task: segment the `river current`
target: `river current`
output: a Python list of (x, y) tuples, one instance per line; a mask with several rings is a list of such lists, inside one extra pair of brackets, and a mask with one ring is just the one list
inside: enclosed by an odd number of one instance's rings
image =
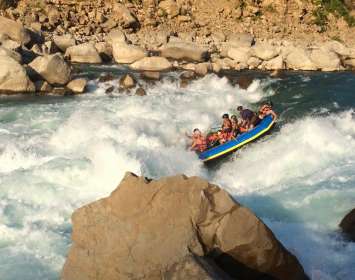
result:
[[(180, 173), (201, 176), (226, 189), (240, 202), (253, 210), (273, 231), (277, 237), (300, 261), (311, 279), (355, 280), (355, 244), (345, 240), (338, 231), (338, 225), (342, 217), (355, 206), (355, 73), (288, 73), (279, 78), (270, 78), (266, 73), (248, 72), (242, 74), (257, 77), (246, 91), (230, 82), (241, 73), (228, 73), (230, 79), (212, 74), (191, 82), (186, 88), (180, 88), (176, 74), (168, 74), (156, 84), (140, 81), (148, 94), (143, 97), (117, 93), (105, 94), (105, 88), (118, 83), (117, 79), (104, 83), (98, 83), (96, 78), (104, 72), (112, 72), (119, 76), (125, 71), (122, 67), (97, 67), (80, 67), (77, 72), (91, 77), (88, 94), (70, 97), (48, 96), (0, 96), (0, 280), (58, 279), (70, 244), (71, 226), (70, 216), (75, 209), (89, 202), (108, 195), (115, 189), (126, 171), (154, 178)], [(219, 123), (223, 113), (235, 113), (238, 104), (254, 109), (264, 100), (271, 100), (280, 117), (276, 126), (269, 135), (249, 145), (213, 167), (205, 167), (193, 152), (186, 150), (185, 132), (197, 127), (205, 131)]]

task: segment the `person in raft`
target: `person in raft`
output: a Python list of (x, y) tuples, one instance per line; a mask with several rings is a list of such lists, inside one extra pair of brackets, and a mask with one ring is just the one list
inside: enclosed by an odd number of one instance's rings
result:
[(272, 107), (272, 103), (271, 102), (269, 103), (265, 103), (260, 107), (258, 115), (259, 122), (265, 117), (269, 115), (271, 115), (274, 121), (276, 121), (277, 117), (277, 114), (273, 111)]
[(249, 109), (245, 109), (241, 106), (240, 105), (237, 109), (240, 113), (242, 120), (239, 128), (240, 132), (245, 132), (253, 128), (259, 124), (262, 120), (264, 118), (268, 115), (272, 115), (274, 122), (277, 118), (277, 114), (272, 110), (272, 104), (267, 103), (263, 103), (265, 104), (262, 104), (259, 110), (258, 114), (256, 114), (250, 110)]
[(193, 132), (192, 136), (187, 135), (188, 137), (192, 139), (192, 143), (190, 149), (199, 153), (200, 153), (206, 150), (207, 148), (207, 142), (206, 138), (202, 135), (201, 131), (197, 128), (196, 127), (193, 131)]
[(256, 120), (256, 114), (252, 111), (248, 109), (244, 109), (243, 106), (239, 106), (238, 105), (237, 110), (240, 114), (241, 119), (240, 126), (240, 132), (245, 132), (254, 127), (254, 124)]
[(232, 131), (232, 137), (235, 138), (236, 138), (239, 133), (240, 133), (239, 129), (239, 125), (237, 116), (236, 115), (232, 115), (231, 117)]
[(223, 114), (222, 118), (223, 122), (222, 123), (221, 128), (223, 131), (223, 132), (227, 133), (231, 133), (232, 131), (232, 123), (230, 119), (228, 114), (226, 113), (224, 114)]

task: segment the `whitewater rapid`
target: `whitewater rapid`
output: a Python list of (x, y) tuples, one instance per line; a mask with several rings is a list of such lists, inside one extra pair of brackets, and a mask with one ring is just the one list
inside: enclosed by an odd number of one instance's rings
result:
[[(285, 98), (282, 91), (272, 86), (279, 82), (268, 78), (255, 80), (246, 91), (231, 84), (227, 78), (221, 78), (215, 75), (210, 75), (190, 83), (186, 89), (181, 89), (177, 80), (169, 76), (154, 84), (144, 83), (147, 93), (144, 97), (115, 93), (106, 95), (104, 90), (118, 80), (100, 84), (91, 80), (89, 93), (81, 96), (63, 98), (49, 97), (30, 99), (18, 97), (0, 97), (0, 279), (8, 280), (21, 279), (58, 279), (70, 242), (71, 225), (70, 216), (75, 209), (86, 203), (108, 195), (116, 187), (126, 171), (154, 178), (180, 173), (201, 176), (225, 188), (241, 202), (254, 210), (271, 228), (288, 249), (298, 257), (312, 279), (355, 279), (355, 244), (344, 241), (337, 232), (337, 226), (342, 216), (355, 205), (355, 117), (351, 108), (341, 109), (336, 101), (326, 106), (316, 104), (304, 114), (287, 115), (289, 108), (298, 108), (304, 101), (302, 92), (298, 92), (283, 102), (279, 124), (272, 134), (245, 148), (212, 170), (205, 167), (194, 154), (186, 149), (187, 141), (183, 135), (197, 126), (204, 131), (219, 123), (221, 115), (226, 112), (233, 113), (239, 104), (256, 109), (259, 102), (270, 99)], [(311, 78), (305, 77), (303, 83), (308, 83)]]

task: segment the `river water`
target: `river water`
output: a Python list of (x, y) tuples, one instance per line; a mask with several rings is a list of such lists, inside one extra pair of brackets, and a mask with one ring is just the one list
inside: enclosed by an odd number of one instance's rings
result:
[[(70, 244), (71, 225), (70, 216), (75, 209), (89, 202), (108, 195), (116, 187), (126, 171), (154, 178), (179, 173), (201, 176), (225, 188), (240, 202), (251, 208), (267, 224), (286, 247), (297, 256), (311, 279), (355, 279), (355, 244), (344, 240), (338, 232), (338, 225), (342, 217), (355, 206), (355, 73), (288, 73), (277, 79), (270, 79), (266, 73), (248, 72), (243, 74), (257, 77), (246, 91), (229, 82), (241, 74), (228, 72), (230, 79), (212, 74), (190, 83), (187, 88), (181, 89), (175, 74), (169, 74), (162, 80), (154, 84), (140, 81), (147, 91), (147, 96), (124, 95), (117, 92), (107, 95), (104, 90), (111, 85), (117, 84), (117, 80), (99, 84), (95, 78), (107, 71), (120, 76), (125, 70), (117, 67), (80, 67), (80, 74), (92, 77), (88, 94), (72, 97), (49, 96), (45, 97), (0, 96), (0, 280), (58, 279)], [(278, 123), (270, 135), (248, 146), (213, 167), (205, 167), (194, 153), (187, 151), (184, 133), (198, 127), (205, 130), (218, 124), (223, 113), (234, 113), (238, 104), (255, 109), (263, 100), (271, 100), (280, 116)]]

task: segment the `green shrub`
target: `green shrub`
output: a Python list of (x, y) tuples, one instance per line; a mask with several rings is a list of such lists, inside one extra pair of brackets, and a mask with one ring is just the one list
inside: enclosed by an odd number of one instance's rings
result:
[(316, 10), (313, 13), (315, 19), (314, 23), (320, 26), (322, 31), (325, 31), (326, 28), (328, 23), (327, 18), (327, 14), (331, 13), (338, 17), (343, 17), (350, 27), (351, 26), (355, 26), (355, 18), (350, 15), (348, 9), (344, 3), (343, 0), (314, 0), (314, 2), (317, 6)]

